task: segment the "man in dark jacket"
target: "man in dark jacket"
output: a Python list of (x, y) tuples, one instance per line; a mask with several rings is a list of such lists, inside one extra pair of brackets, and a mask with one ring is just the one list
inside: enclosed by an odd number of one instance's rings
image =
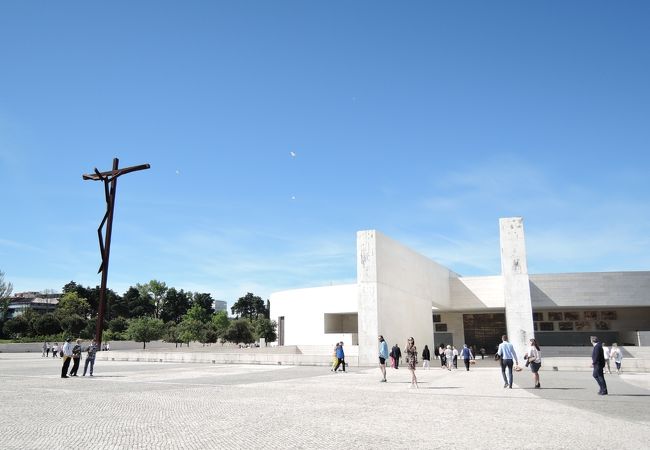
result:
[(395, 345), (392, 349), (392, 353), (394, 358), (394, 369), (398, 369), (399, 364), (401, 356), (402, 356), (401, 351), (398, 345), (396, 343)]
[(600, 389), (598, 395), (608, 395), (607, 387), (604, 376), (604, 370), (605, 362), (602, 344), (596, 336), (591, 336), (590, 340), (593, 346), (592, 357), (593, 376), (596, 380), (598, 384)]
[(76, 343), (73, 347), (72, 352), (72, 356), (73, 366), (71, 370), (69, 375), (74, 377), (78, 376), (77, 373), (80, 364), (82, 348), (81, 347), (81, 339), (76, 339)]

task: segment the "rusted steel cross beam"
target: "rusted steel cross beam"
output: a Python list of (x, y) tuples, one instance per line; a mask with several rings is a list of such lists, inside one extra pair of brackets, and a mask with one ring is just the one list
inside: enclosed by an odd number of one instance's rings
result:
[[(132, 172), (142, 170), (149, 169), (150, 165), (146, 164), (118, 169), (119, 162), (118, 158), (114, 158), (112, 171), (100, 172), (95, 168), (95, 173), (82, 175), (83, 180), (103, 181), (107, 207), (106, 212), (102, 220), (98, 229), (98, 235), (100, 250), (102, 261), (98, 273), (102, 273), (100, 292), (99, 307), (97, 319), (95, 338), (98, 348), (101, 348), (101, 343), (103, 331), (103, 325), (106, 306), (106, 296), (108, 269), (110, 252), (110, 248), (116, 191), (117, 178), (122, 175)], [(102, 234), (102, 228), (106, 223), (106, 233), (105, 238)]]

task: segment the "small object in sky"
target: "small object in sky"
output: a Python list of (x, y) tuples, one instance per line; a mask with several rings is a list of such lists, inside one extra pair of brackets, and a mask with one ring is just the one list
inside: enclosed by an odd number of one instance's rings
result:
[(295, 200), (296, 198), (293, 194), (291, 197), (292, 200)]
[(291, 150), (290, 155), (293, 159), (296, 155), (297, 154), (293, 151), (292, 152)]
[(180, 175), (180, 171), (178, 170), (175, 171), (176, 175)]

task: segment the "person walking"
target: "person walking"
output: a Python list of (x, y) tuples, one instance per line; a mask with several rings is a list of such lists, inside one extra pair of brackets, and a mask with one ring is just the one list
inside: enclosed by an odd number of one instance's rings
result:
[(52, 354), (53, 358), (55, 358), (57, 357), (59, 352), (59, 348), (58, 343), (54, 343), (52, 347)]
[(424, 349), (422, 353), (423, 364), (423, 368), (430, 369), (430, 350), (428, 349), (428, 345), (425, 345)]
[(623, 356), (622, 350), (618, 347), (617, 343), (613, 343), (612, 348), (610, 354), (610, 358), (614, 360), (616, 366), (617, 374), (621, 374), (621, 367)]
[(417, 379), (415, 373), (417, 362), (417, 349), (415, 345), (414, 339), (415, 338), (411, 337), (407, 340), (407, 344), (405, 349), (406, 355), (406, 360), (408, 368), (411, 372), (411, 388), (418, 388)]
[(51, 351), (51, 346), (49, 342), (46, 342), (46, 357), (49, 357), (50, 349)]
[(399, 344), (395, 344), (395, 345), (392, 349), (392, 351), (394, 359), (394, 368), (398, 370), (399, 366), (400, 359), (402, 355), (401, 350), (398, 345)]
[(332, 373), (334, 371), (336, 366), (337, 366), (338, 360), (337, 355), (337, 351), (339, 344), (337, 341), (333, 350), (332, 357), (332, 362), (331, 369)]
[(62, 349), (63, 355), (63, 361), (61, 374), (61, 378), (68, 378), (68, 371), (72, 357), (72, 346), (71, 342), (72, 338), (68, 337)]
[(445, 350), (445, 365), (446, 363), (447, 370), (451, 370), (454, 360), (454, 352), (451, 348), (451, 344), (450, 346), (449, 344)]
[(388, 351), (388, 344), (384, 339), (383, 335), (378, 335), (379, 345), (379, 361), (380, 369), (382, 376), (381, 382), (387, 382), (386, 375), (386, 360), (388, 357), (389, 352)]
[(539, 376), (539, 370), (541, 366), (541, 351), (539, 346), (535, 338), (530, 338), (530, 346), (527, 353), (524, 357), (527, 360), (526, 365), (529, 366), (533, 375), (535, 386), (533, 386), (537, 389), (541, 388)]
[(458, 367), (458, 359), (459, 353), (455, 346), (452, 346), (453, 364), (453, 366), (456, 370)]
[(89, 367), (90, 367), (89, 376), (93, 376), (94, 365), (97, 348), (96, 341), (93, 339), (91, 343), (87, 349), (87, 355), (84, 366), (83, 376), (85, 376)]
[(590, 340), (593, 346), (592, 355), (592, 365), (593, 371), (592, 375), (598, 384), (599, 386), (599, 390), (598, 395), (608, 395), (607, 387), (604, 376), (604, 369), (605, 363), (604, 354), (602, 349), (602, 345), (599, 341), (598, 337), (591, 335)]
[(610, 356), (611, 352), (610, 349), (604, 341), (602, 345), (605, 362), (605, 365), (609, 374), (611, 374), (610, 361)]
[[(513, 345), (509, 342), (506, 335), (502, 335), (502, 343), (498, 347), (497, 354), (500, 359), (502, 375), (504, 380), (504, 388), (508, 388), (512, 389), (513, 379), (513, 360), (518, 367), (518, 360)], [(506, 367), (508, 370), (509, 380), (506, 376)]]
[(345, 357), (343, 347), (343, 342), (341, 341), (338, 346), (336, 351), (337, 359), (338, 359), (337, 364), (334, 369), (335, 373), (340, 366), (342, 366), (342, 371), (345, 372)]
[(78, 376), (77, 373), (80, 363), (82, 350), (81, 345), (81, 339), (77, 339), (75, 344), (73, 347), (72, 352), (73, 366), (70, 372), (70, 376), (74, 376), (74, 377)]
[(441, 344), (438, 350), (440, 356), (441, 366), (442, 369), (446, 368), (446, 348), (444, 344)]
[(470, 364), (470, 360), (474, 359), (474, 356), (471, 351), (465, 343), (461, 351), (460, 355), (462, 358), (464, 362), (466, 369), (466, 371), (469, 371)]
[(486, 349), (483, 347), (481, 347), (479, 351), (479, 352), (481, 355), (481, 359), (484, 360), (486, 352)]
[(46, 350), (48, 349), (48, 345), (47, 342), (44, 342), (42, 346), (42, 357), (46, 357)]

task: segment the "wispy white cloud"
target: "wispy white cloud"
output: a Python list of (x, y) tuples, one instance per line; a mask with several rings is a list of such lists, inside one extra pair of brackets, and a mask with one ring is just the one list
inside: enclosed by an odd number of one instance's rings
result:
[(44, 253), (45, 251), (43, 248), (22, 242), (0, 238), (0, 248), (3, 247), (9, 248), (15, 250), (33, 253)]
[[(505, 160), (501, 158), (470, 166), (438, 179), (435, 184), (436, 194), (421, 198), (420, 205), (424, 212), (437, 220), (436, 228), (445, 230), (439, 240), (435, 236), (418, 246), (421, 252), (452, 268), (463, 267), (478, 273), (499, 271), (498, 217), (524, 216), (526, 230), (529, 270), (539, 272), (618, 270), (650, 269), (650, 241), (647, 237), (647, 230), (650, 223), (650, 207), (646, 199), (635, 194), (632, 184), (636, 183), (640, 192), (648, 182), (634, 171), (612, 172), (603, 177), (603, 187), (590, 188), (571, 178), (563, 179), (534, 164), (520, 160)], [(625, 189), (607, 188), (624, 183)]]

